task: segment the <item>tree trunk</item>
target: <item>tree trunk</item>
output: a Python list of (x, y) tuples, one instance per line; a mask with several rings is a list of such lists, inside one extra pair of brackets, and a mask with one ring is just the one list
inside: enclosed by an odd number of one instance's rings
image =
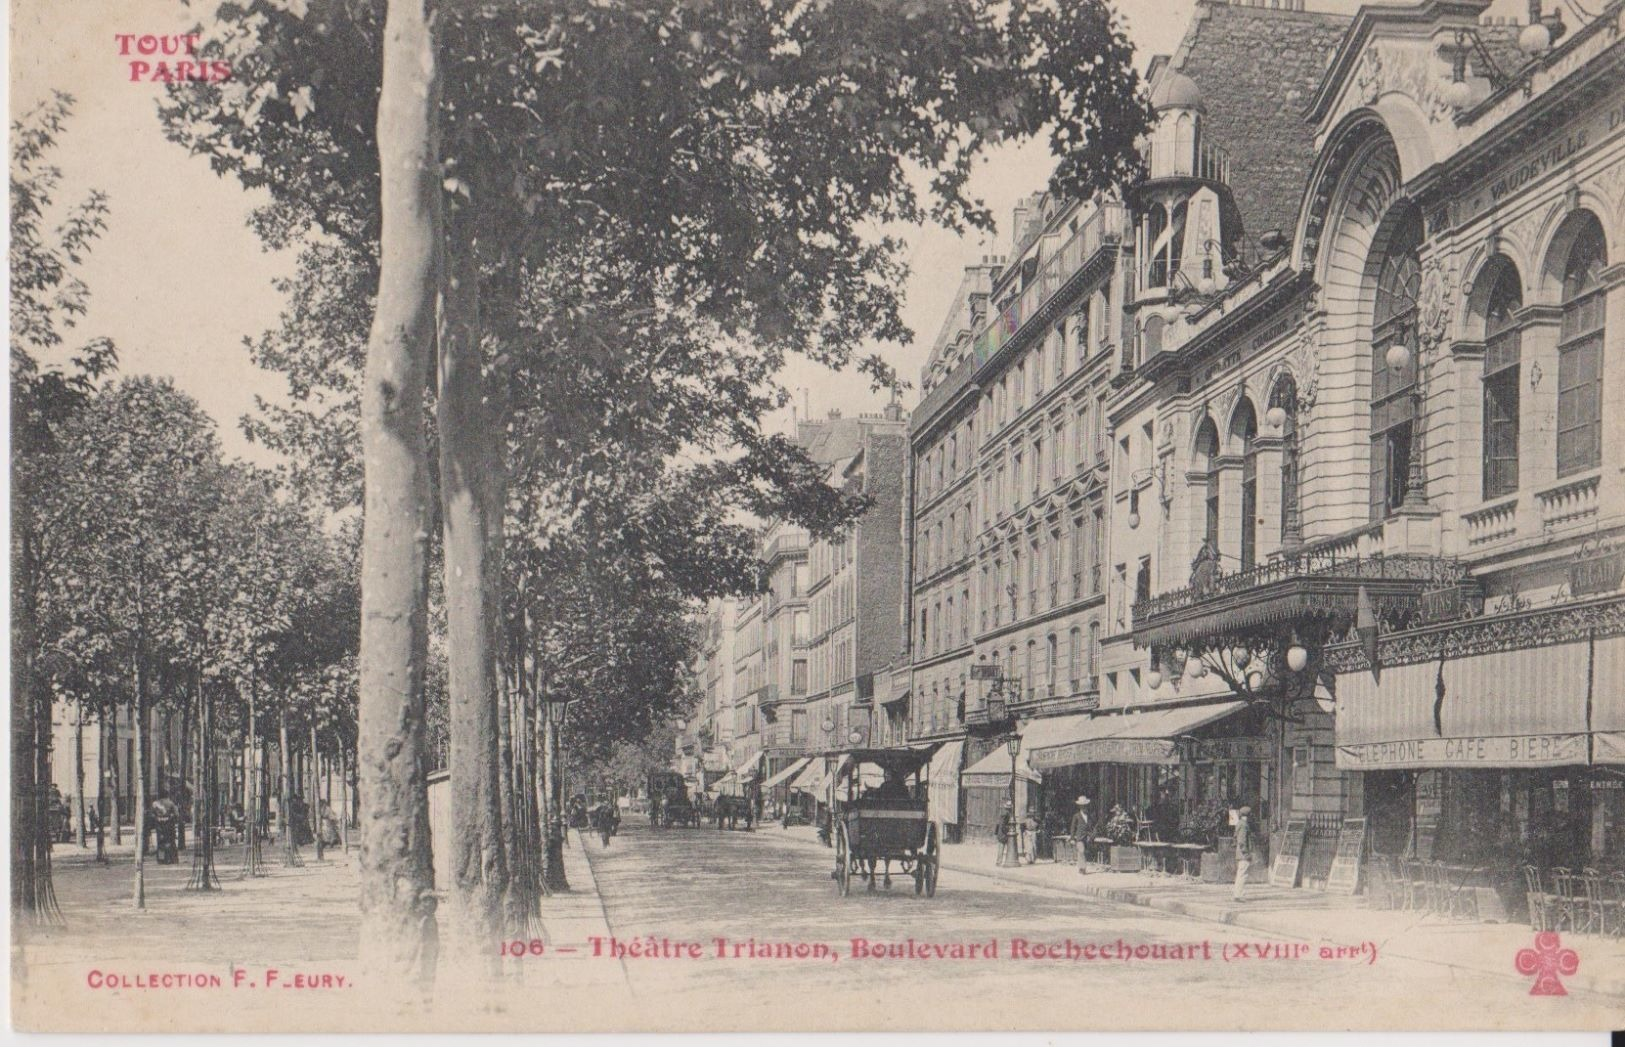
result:
[(11, 805), (12, 809), (11, 902), (13, 917), (34, 922), (40, 915), (35, 888), (35, 838), (39, 827), (35, 825), (36, 799), (43, 785), (36, 779), (37, 767), (34, 750), (36, 740), (37, 690), (36, 611), (34, 603), (35, 564), (34, 551), (26, 519), (21, 519), (16, 568), (17, 595), (14, 599), (14, 627), (11, 687)]
[(97, 714), (98, 748), (97, 758), (98, 762), (97, 776), (98, 790), (96, 805), (97, 820), (96, 831), (96, 861), (103, 862), (107, 861), (105, 847), (105, 827), (108, 816), (107, 787), (109, 762), (107, 758), (108, 730), (106, 707), (102, 707)]
[(124, 774), (119, 754), (118, 718), (119, 708), (115, 705), (112, 710), (112, 718), (108, 725), (110, 740), (108, 755), (111, 778), (111, 809), (108, 813), (113, 830), (113, 842), (116, 847), (122, 845), (122, 815), (121, 792)]
[(566, 832), (562, 790), (562, 766), (559, 742), (559, 724), (549, 716), (545, 721), (545, 763), (544, 770), (547, 813), (546, 848), (546, 882), (550, 890), (567, 892), (570, 888), (563, 866), (563, 854)]
[(463, 203), (448, 218), (447, 270), (440, 307), (438, 408), (450, 720), (451, 816), (449, 820), (452, 884), (448, 885), (457, 960), (472, 960), (493, 975), (501, 965), (491, 944), (503, 938), (505, 898), (509, 874), (503, 834), (500, 702), (496, 666), (498, 647), (492, 627), (491, 596), (501, 583), (493, 548), (501, 533), (501, 435), (484, 392), (479, 325), (479, 260), (470, 203)]
[(316, 859), (320, 862), (324, 857), (324, 847), (322, 837), (322, 823), (321, 816), (322, 804), (320, 794), (319, 763), (316, 726), (313, 722), (309, 727), (310, 747), (307, 800), (309, 821), (313, 832)]
[(75, 726), (75, 754), (76, 838), (78, 847), (83, 850), (87, 845), (86, 832), (85, 782), (84, 765), (84, 707), (81, 701), (77, 703)]
[(423, 741), (429, 524), (427, 455), (423, 427), (423, 397), (434, 340), (441, 220), (439, 17), (438, 0), (389, 0), (383, 41), (383, 71), (376, 126), (380, 165), (380, 275), (364, 375), (362, 429), (365, 482), (358, 748), (359, 786), (367, 801), (362, 825), (360, 959), (370, 973), (400, 983), (432, 980), (438, 950)]
[(136, 791), (135, 800), (135, 865), (134, 906), (138, 909), (145, 909), (145, 860), (147, 823), (146, 819), (145, 734), (145, 701), (147, 682), (144, 654), (144, 643), (138, 637), (135, 669), (136, 681), (133, 723), (133, 761), (132, 774)]
[(279, 741), (278, 764), (278, 790), (279, 808), (278, 827), (284, 838), (284, 860), (287, 865), (294, 866), (301, 865), (297, 842), (297, 827), (292, 799), (292, 772), (286, 709), (279, 711), (278, 733)]

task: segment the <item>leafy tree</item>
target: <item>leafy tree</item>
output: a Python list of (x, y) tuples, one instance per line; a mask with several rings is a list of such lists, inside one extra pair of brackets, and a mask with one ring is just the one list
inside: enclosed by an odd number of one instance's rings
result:
[(116, 351), (110, 340), (96, 337), (74, 347), (67, 341), (88, 307), (90, 289), (78, 272), (91, 246), (105, 228), (108, 205), (105, 195), (94, 190), (59, 216), (56, 202), (63, 174), (50, 160), (73, 109), (73, 97), (59, 92), (12, 123), (10, 277), (12, 647), (11, 708), (11, 898), (13, 915), (24, 922), (53, 921), (59, 916), (52, 887), (45, 787), (50, 725), (50, 698), (44, 680), (45, 670), (71, 668), (60, 658), (45, 658), (47, 645), (39, 630), (40, 599), (61, 555), (73, 506), (49, 497), (62, 452), (59, 429), (83, 404), (98, 378), (116, 366)]
[(192, 523), (212, 512), (215, 488), (208, 481), (220, 462), (214, 425), (197, 404), (164, 379), (128, 378), (97, 393), (63, 428), (63, 447), (72, 449), (72, 461), (56, 479), (68, 503), (77, 506), (71, 526), (67, 590), (94, 618), (85, 623), (84, 633), (103, 632), (110, 657), (127, 668), (132, 713), (137, 842), (134, 905), (145, 907), (146, 778), (144, 737), (154, 702), (175, 696), (174, 688), (155, 688), (155, 681), (178, 664), (191, 664), (188, 648), (195, 582), (201, 567)]
[[(454, 787), (472, 833), (454, 839), (462, 927), (489, 926), (503, 873), (492, 836), (501, 826), (488, 756), (500, 723), (492, 626), (506, 495), (501, 450), (511, 427), (505, 397), (531, 339), (509, 302), (538, 285), (556, 290), (546, 271), (556, 258), (587, 258), (591, 311), (573, 313), (566, 350), (614, 361), (621, 347), (589, 336), (648, 315), (691, 332), (688, 343), (742, 347), (721, 373), (773, 372), (790, 351), (845, 365), (865, 339), (906, 337), (898, 311), (902, 245), (867, 231), (892, 220), (988, 225), (988, 213), (963, 193), (972, 160), (987, 143), (1046, 127), (1063, 153), (1056, 184), (1082, 194), (1108, 188), (1138, 170), (1133, 142), (1149, 120), (1121, 30), (1103, 2), (1057, 5), (1031, 0), (765, 2), (489, 4), (442, 10), (391, 2), (384, 26), (378, 2), (228, 6), (220, 49), (241, 79), (183, 88), (163, 113), (171, 134), (247, 184), (269, 188), (275, 202), (260, 218), (263, 234), (286, 243), (313, 227), (365, 257), (382, 240), (371, 366), (389, 361), (389, 427), (361, 415), (369, 476), (389, 483), (390, 496), (367, 487), (369, 535), (390, 536), (385, 619), (395, 631), (362, 648), (364, 710), (390, 673), (405, 674), (406, 714), (380, 703), (407, 733), (387, 739), (397, 752), (419, 745), (422, 664), (420, 550), (405, 537), (424, 531), (419, 371), (427, 359), (424, 310), (439, 285), (440, 462), (450, 629), (463, 641), (450, 645)], [(790, 447), (761, 436), (762, 397), (751, 395), (725, 433), (744, 446), (745, 491), (810, 471)], [(404, 766), (376, 778), (393, 839), (410, 841), (421, 782)], [(323, 69), (371, 67), (381, 58), (386, 78), (378, 97), (324, 79)], [(425, 925), (418, 897), (395, 898), (394, 932)], [(416, 851), (398, 855), (393, 882), (422, 884)], [(384, 544), (368, 553), (368, 600), (385, 581)], [(390, 257), (396, 232), (410, 232), (415, 255)], [(392, 79), (406, 60), (425, 71), (415, 85)], [(857, 362), (881, 383), (894, 377), (873, 357)], [(671, 385), (663, 354), (643, 379)], [(437, 279), (426, 242), (444, 249), (445, 275)], [(595, 300), (603, 283), (631, 309)], [(435, 31), (444, 28), (444, 96)], [(450, 204), (441, 222), (437, 183)], [(926, 173), (924, 195), (909, 174)]]

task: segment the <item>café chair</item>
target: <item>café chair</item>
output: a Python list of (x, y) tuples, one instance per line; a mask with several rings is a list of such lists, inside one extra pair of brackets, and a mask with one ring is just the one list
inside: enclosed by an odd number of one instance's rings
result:
[(1531, 927), (1536, 932), (1556, 929), (1556, 917), (1558, 906), (1558, 900), (1556, 894), (1544, 885), (1541, 869), (1532, 864), (1525, 864), (1523, 869), (1526, 886), (1526, 896)]
[(1582, 933), (1583, 886), (1577, 884), (1578, 878), (1566, 867), (1555, 867), (1551, 872), (1555, 894), (1554, 921), (1553, 930), (1567, 931)]

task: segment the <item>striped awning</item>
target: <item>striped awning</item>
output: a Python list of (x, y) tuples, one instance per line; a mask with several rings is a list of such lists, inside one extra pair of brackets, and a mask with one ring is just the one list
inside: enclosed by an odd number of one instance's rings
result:
[(956, 824), (959, 819), (959, 790), (964, 742), (955, 740), (945, 743), (932, 757), (928, 775), (928, 788), (929, 808), (933, 817), (939, 821)]
[(825, 757), (810, 757), (798, 774), (790, 783), (790, 790), (816, 794), (821, 791), (827, 778), (827, 771)]
[(1085, 763), (1172, 764), (1182, 760), (1178, 739), (1243, 709), (1247, 703), (1235, 700), (1144, 709), (1126, 713), (1086, 714), (1033, 721), (1023, 733), (1031, 766), (1043, 770)]
[[(960, 782), (967, 787), (989, 787), (1008, 788), (1012, 774), (1012, 758), (1007, 745), (1001, 743), (991, 750), (980, 760), (962, 773)], [(1041, 781), (1038, 773), (1029, 765), (1027, 752), (1022, 752), (1015, 760), (1015, 773), (1023, 780), (1034, 783)]]
[[(1624, 637), (1596, 641), (1596, 665), (1588, 642), (1504, 651), (1339, 675), (1336, 700), (1336, 765), (1344, 771), (1460, 767), (1501, 768), (1577, 765), (1592, 762), (1593, 731), (1598, 739), (1596, 762), (1625, 762), (1625, 709), (1619, 698), (1625, 664)], [(1592, 696), (1588, 718), (1589, 679), (1599, 688)]]
[(803, 757), (794, 761), (762, 783), (762, 789), (767, 790), (785, 783), (802, 772), (811, 761), (812, 757)]

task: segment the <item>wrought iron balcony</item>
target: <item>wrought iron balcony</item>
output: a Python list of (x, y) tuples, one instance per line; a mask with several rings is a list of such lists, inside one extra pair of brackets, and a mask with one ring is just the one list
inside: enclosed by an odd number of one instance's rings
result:
[(1428, 608), (1447, 602), (1423, 598), (1448, 591), (1463, 594), (1469, 606), (1478, 588), (1458, 560), (1413, 554), (1351, 556), (1330, 545), (1289, 554), (1231, 575), (1195, 567), (1191, 585), (1136, 601), (1133, 606), (1133, 637), (1138, 647), (1186, 642), (1203, 637), (1236, 633), (1302, 619), (1351, 619), (1357, 614), (1362, 589), (1374, 614), (1390, 629), (1404, 628), (1429, 615)]
[(773, 707), (783, 700), (781, 696), (781, 687), (777, 684), (766, 684), (756, 690), (755, 695), (757, 705), (765, 710)]

